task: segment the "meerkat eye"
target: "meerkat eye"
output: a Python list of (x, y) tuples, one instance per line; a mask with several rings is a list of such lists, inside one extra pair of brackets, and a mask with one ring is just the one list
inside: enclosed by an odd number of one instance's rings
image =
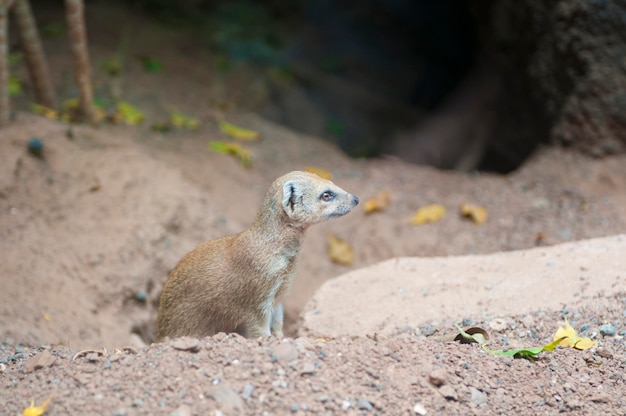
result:
[(320, 197), (323, 201), (327, 202), (331, 200), (335, 197), (335, 194), (329, 191), (326, 191), (322, 193)]

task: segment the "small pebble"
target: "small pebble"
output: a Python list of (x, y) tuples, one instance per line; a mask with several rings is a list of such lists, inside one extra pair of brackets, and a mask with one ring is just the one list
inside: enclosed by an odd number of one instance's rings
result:
[(440, 394), (446, 399), (449, 400), (456, 401), (458, 400), (458, 396), (456, 392), (452, 387), (448, 385), (443, 385), (439, 390)]
[(53, 365), (57, 358), (47, 350), (43, 350), (34, 356), (26, 362), (25, 368), (26, 372), (30, 372), (44, 368)]
[(429, 382), (435, 386), (439, 387), (445, 384), (447, 380), (447, 373), (445, 369), (441, 368), (434, 370), (429, 374)]
[[(420, 403), (416, 403), (414, 406), (413, 410), (415, 414), (422, 415), (422, 416), (427, 414), (427, 411), (425, 407)], [(467, 324), (470, 325), (472, 324)]]
[(597, 349), (596, 352), (600, 357), (604, 358), (609, 359), (613, 358), (613, 354), (608, 350), (605, 348), (601, 347)]
[(127, 410), (124, 408), (118, 408), (120, 409), (116, 409), (114, 413), (114, 416), (126, 416), (127, 414)]
[(196, 352), (200, 351), (200, 342), (197, 338), (187, 337), (182, 337), (174, 340), (171, 345), (174, 349), (183, 351)]
[(599, 329), (600, 333), (604, 336), (615, 336), (616, 334), (616, 329), (614, 325), (610, 324), (602, 324)]
[(300, 371), (300, 375), (309, 375), (314, 373), (315, 371), (315, 364), (311, 363), (308, 363), (304, 365)]
[(467, 318), (463, 318), (462, 322), (462, 326), (470, 326), (474, 324), (474, 321), (471, 319)]
[(580, 327), (580, 332), (588, 331), (590, 328), (590, 326), (586, 324)]
[(299, 408), (300, 407), (296, 404), (292, 404), (291, 407), (291, 412), (294, 413), (298, 412)]
[(486, 395), (482, 392), (479, 390), (475, 388), (471, 388), (471, 400), (476, 406), (480, 406), (486, 402)]
[(43, 143), (40, 139), (36, 138), (31, 138), (28, 143), (27, 147), (30, 154), (36, 157), (41, 158), (42, 158), (43, 154)]
[(501, 318), (496, 318), (489, 323), (489, 327), (491, 330), (500, 332), (506, 330), (508, 326), (505, 320)]
[(430, 325), (425, 325), (425, 326), (421, 328), (421, 331), (422, 335), (427, 336), (425, 337), (431, 336), (438, 330), (434, 327)]
[(341, 408), (344, 410), (350, 409), (351, 405), (350, 401), (346, 400), (345, 399), (342, 403)]
[(218, 403), (235, 408), (240, 409), (243, 407), (243, 402), (241, 398), (233, 388), (226, 384), (219, 384), (212, 387), (209, 392), (209, 395), (215, 399)]
[(135, 399), (132, 404), (135, 407), (142, 407), (143, 405), (143, 401), (140, 399)]
[(357, 403), (357, 408), (360, 410), (370, 411), (373, 410), (373, 406), (372, 406), (371, 402), (365, 399), (359, 399)]
[(281, 343), (276, 347), (270, 355), (272, 361), (277, 361), (285, 363), (288, 363), (296, 360), (298, 356), (298, 352), (296, 347), (289, 343)]
[(250, 398), (253, 392), (254, 388), (252, 384), (251, 383), (247, 383), (244, 387), (242, 394), (242, 397), (247, 400), (248, 399)]

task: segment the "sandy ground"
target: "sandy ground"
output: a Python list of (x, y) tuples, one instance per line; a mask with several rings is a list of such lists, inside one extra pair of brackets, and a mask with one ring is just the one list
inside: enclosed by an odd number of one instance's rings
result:
[[(250, 144), (255, 162), (248, 170), (233, 158), (207, 151), (207, 141), (224, 139), (207, 108), (225, 95), (242, 96), (232, 84), (216, 82), (222, 89), (201, 88), (209, 77), (201, 54), (189, 54), (190, 45), (173, 36), (144, 46), (148, 53), (170, 43), (176, 55), (167, 77), (148, 75), (131, 69), (121, 89), (134, 94), (132, 102), (153, 114), (171, 106), (202, 119), (199, 131), (157, 134), (144, 127), (100, 126), (69, 126), (22, 112), (0, 135), (0, 405), (2, 414), (19, 415), (33, 398), (38, 405), (48, 396), (54, 396), (45, 415), (234, 414), (559, 414), (624, 414), (624, 389), (626, 298), (615, 286), (609, 294), (597, 293), (572, 305), (523, 303), (518, 308), (507, 308), (506, 297), (490, 297), (487, 309), (470, 312), (445, 308), (437, 315), (412, 316), (384, 334), (349, 335), (336, 328), (310, 336), (300, 332), (299, 314), (320, 286), (339, 275), (397, 257), (422, 257), (472, 255), (524, 249), (626, 233), (626, 156), (594, 160), (556, 148), (541, 148), (522, 168), (506, 176), (481, 173), (463, 174), (410, 165), (391, 159), (351, 160), (325, 141), (297, 134), (252, 114), (228, 113), (229, 120), (261, 132), (262, 141)], [(285, 301), (289, 339), (244, 340), (236, 336), (219, 335), (201, 340), (175, 340), (151, 346), (156, 315), (155, 303), (169, 271), (184, 254), (203, 241), (243, 230), (252, 220), (268, 185), (282, 173), (312, 165), (331, 170), (335, 182), (364, 201), (386, 188), (391, 194), (391, 205), (385, 211), (367, 216), (360, 207), (347, 216), (310, 228), (304, 245), (295, 282)], [(566, 316), (581, 334), (594, 337), (601, 346), (584, 351), (563, 348), (532, 361), (492, 356), (475, 346), (441, 342), (437, 335), (453, 333), (457, 324), (482, 326), (492, 331), (492, 348), (545, 345), (548, 341)], [(327, 256), (328, 231), (352, 243), (356, 258), (351, 266), (334, 265)], [(432, 203), (444, 204), (449, 212), (440, 222), (419, 227), (407, 224), (417, 208)], [(68, 83), (70, 62), (60, 40), (46, 45), (56, 51), (51, 60), (57, 81)], [(457, 214), (462, 202), (478, 203), (488, 210), (489, 220), (480, 227)], [(471, 274), (461, 267), (455, 277), (454, 299), (476, 294)], [(527, 284), (551, 292), (577, 289), (545, 279), (540, 273), (527, 276)], [(95, 66), (116, 47), (113, 40), (92, 46)], [(42, 159), (29, 154), (26, 143), (35, 136), (44, 143)], [(353, 291), (331, 296), (359, 301), (359, 286)], [(341, 324), (365, 318), (348, 312)], [(605, 331), (610, 323), (616, 334)]]
[[(220, 336), (193, 342), (193, 353), (171, 342), (144, 347), (140, 338), (149, 343), (155, 319), (154, 302), (168, 273), (182, 255), (201, 241), (242, 230), (252, 219), (268, 184), (283, 172), (314, 164), (332, 170), (336, 183), (365, 199), (388, 188), (393, 202), (384, 212), (368, 215), (360, 210), (309, 230), (294, 285), (285, 302), (292, 336), (297, 336), (297, 316), (318, 286), (342, 273), (397, 256), (439, 256), (496, 252), (615, 234), (625, 231), (626, 157), (592, 160), (557, 149), (543, 149), (519, 171), (507, 176), (444, 172), (391, 160), (351, 161), (326, 142), (298, 135), (251, 115), (238, 117), (238, 123), (260, 130), (264, 140), (254, 145), (255, 163), (249, 170), (230, 157), (206, 151), (206, 140), (220, 137), (215, 125), (197, 133), (171, 138), (138, 134), (137, 128), (75, 126), (69, 139), (66, 125), (21, 113), (17, 121), (3, 131), (0, 194), (0, 236), (3, 289), (0, 293), (1, 382), (0, 402), (5, 403), (6, 414), (18, 414), (33, 398), (38, 402), (55, 394), (47, 414), (172, 414), (209, 414), (217, 410), (227, 414), (342, 413), (420, 414), (422, 405), (429, 414), (482, 413), (550, 414), (563, 412), (620, 414), (623, 387), (625, 298), (621, 295), (593, 296), (563, 313), (567, 305), (506, 308), (506, 296), (489, 298), (489, 309), (467, 315), (449, 308), (435, 316), (411, 316), (411, 322), (377, 338), (341, 336), (341, 331), (328, 330), (326, 341), (315, 337), (262, 341)], [(578, 329), (599, 339), (602, 348), (586, 351), (560, 349), (533, 362), (492, 356), (473, 346), (443, 343), (428, 335), (449, 333), (464, 321), (489, 327), (496, 314), (508, 323), (495, 338), (495, 346), (538, 346), (547, 343), (566, 315)], [(352, 243), (356, 261), (349, 267), (333, 264), (327, 256), (326, 234), (330, 231)], [(434, 202), (445, 204), (449, 212), (440, 223), (411, 227), (407, 221), (418, 207)], [(490, 219), (480, 227), (457, 215), (457, 204), (468, 200), (487, 207)], [(453, 296), (474, 293), (476, 270), (459, 268)], [(44, 144), (44, 159), (35, 158), (25, 150), (30, 137), (40, 137)], [(552, 291), (569, 289), (531, 273), (527, 283)], [(42, 349), (57, 358), (39, 369), (32, 357)], [(602, 337), (598, 331), (607, 322), (616, 328), (616, 336)], [(337, 296), (358, 300), (358, 290)], [(340, 322), (366, 319), (362, 316), (344, 316)], [(431, 380), (438, 375), (446, 379), (441, 387)], [(72, 355), (84, 349), (96, 350), (72, 359)]]

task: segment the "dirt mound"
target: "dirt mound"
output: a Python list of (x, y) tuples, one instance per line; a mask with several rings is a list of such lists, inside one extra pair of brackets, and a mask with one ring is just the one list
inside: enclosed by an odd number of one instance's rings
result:
[[(284, 172), (316, 164), (332, 171), (336, 183), (365, 200), (386, 188), (393, 198), (388, 210), (367, 216), (361, 209), (342, 218), (311, 228), (305, 240), (295, 283), (284, 304), (292, 325), (317, 288), (332, 277), (394, 257), (489, 253), (626, 232), (626, 175), (623, 156), (597, 161), (550, 148), (541, 152), (521, 170), (506, 177), (437, 171), (392, 160), (361, 161), (348, 159), (330, 144), (291, 132), (253, 116), (241, 116), (237, 122), (262, 132), (262, 142), (251, 145), (255, 154), (253, 169), (244, 169), (234, 159), (207, 151), (206, 142), (221, 136), (213, 124), (188, 135), (157, 136), (122, 127), (71, 127), (21, 113), (16, 122), (3, 130), (0, 145), (0, 261), (3, 283), (0, 293), (0, 378), (4, 386), (0, 398), (8, 414), (19, 414), (34, 398), (39, 405), (48, 395), (56, 395), (46, 414), (107, 414), (124, 415), (154, 413), (209, 414), (217, 408), (226, 413), (312, 413), (361, 412), (430, 414), (479, 411), (486, 415), (538, 409), (542, 412), (573, 411), (608, 414), (623, 405), (623, 312), (626, 307), (623, 296), (595, 297), (571, 308), (567, 315), (579, 331), (598, 338), (602, 324), (611, 323), (617, 334), (601, 339), (603, 350), (584, 351), (560, 350), (534, 363), (489, 356), (473, 347), (436, 343), (424, 334), (451, 332), (456, 322), (434, 319), (413, 322), (400, 330), (374, 340), (362, 336), (318, 342), (312, 339), (249, 341), (222, 335), (196, 342), (195, 353), (174, 348), (175, 342), (116, 352), (115, 347), (150, 342), (155, 316), (155, 302), (169, 271), (186, 252), (204, 240), (241, 231), (252, 219), (269, 183)], [(544, 345), (551, 337), (566, 311), (549, 311), (509, 310), (495, 345)], [(331, 263), (326, 254), (326, 238), (329, 231), (353, 243), (356, 261), (348, 268)], [(449, 212), (441, 222), (420, 227), (407, 225), (416, 208), (434, 202), (445, 205)], [(478, 202), (490, 212), (487, 223), (478, 227), (457, 214), (459, 203)], [(43, 159), (28, 153), (27, 143), (34, 136), (43, 142)], [(593, 271), (608, 263), (598, 257), (589, 267), (589, 281), (602, 278)], [(440, 387), (433, 386), (430, 373), (442, 368), (446, 382)], [(38, 364), (29, 360), (36, 352), (46, 349), (58, 358), (43, 357)], [(479, 315), (462, 317), (487, 326), (493, 317)], [(352, 311), (342, 318), (346, 322), (368, 319)], [(83, 354), (72, 361), (70, 357), (85, 347), (102, 351)], [(505, 310), (496, 297), (490, 300), (490, 310)], [(288, 357), (297, 351), (296, 361), (271, 357), (283, 354)], [(358, 296), (345, 292), (339, 302)], [(471, 287), (472, 281), (458, 283)]]

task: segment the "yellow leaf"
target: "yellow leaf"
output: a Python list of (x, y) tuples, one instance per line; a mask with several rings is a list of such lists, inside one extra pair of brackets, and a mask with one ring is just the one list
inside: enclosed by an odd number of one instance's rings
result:
[(34, 401), (31, 401), (31, 406), (25, 408), (22, 414), (24, 416), (39, 416), (43, 415), (47, 407), (51, 400), (52, 400), (53, 396), (49, 396), (41, 406), (36, 406), (34, 405)]
[(215, 152), (225, 154), (229, 154), (234, 156), (238, 158), (241, 164), (246, 167), (250, 167), (252, 163), (252, 154), (251, 150), (244, 146), (238, 143), (234, 143), (221, 141), (213, 141), (208, 143), (209, 149)]
[[(78, 98), (72, 98), (63, 102), (62, 107), (62, 112), (59, 116), (60, 119), (65, 122), (77, 121), (80, 117), (79, 109), (80, 111), (80, 103)], [(101, 106), (95, 103), (92, 107), (94, 119), (94, 121), (99, 122), (106, 118), (106, 113), (105, 109)]]
[(565, 337), (559, 344), (560, 346), (565, 347), (572, 347), (580, 350), (584, 350), (593, 347), (598, 347), (598, 342), (594, 341), (587, 337), (579, 337), (575, 330), (569, 323), (567, 319), (565, 319), (565, 327), (559, 327), (553, 336), (553, 340), (555, 341), (561, 338)]
[(328, 235), (328, 254), (331, 260), (336, 263), (342, 265), (348, 265), (352, 264), (353, 260), (353, 250), (350, 244), (346, 241), (340, 239), (335, 236), (330, 232)]
[(225, 121), (220, 121), (219, 126), (220, 130), (225, 134), (231, 137), (239, 140), (248, 141), (255, 141), (259, 140), (260, 136), (259, 132), (234, 125)]
[(140, 110), (128, 103), (123, 101), (120, 101), (117, 106), (117, 113), (113, 116), (115, 121), (120, 121), (126, 124), (131, 125), (136, 125), (140, 123), (144, 120), (144, 114)]
[(388, 206), (390, 202), (390, 194), (388, 190), (383, 190), (376, 195), (376, 196), (371, 198), (365, 202), (364, 207), (364, 213), (369, 214), (375, 212), (384, 210)]
[(172, 112), (170, 115), (170, 122), (174, 127), (179, 128), (184, 128), (190, 130), (196, 130), (199, 126), (199, 122), (197, 119), (189, 117), (181, 113), (177, 112)]
[(418, 209), (413, 217), (409, 221), (410, 224), (415, 225), (420, 225), (428, 223), (436, 222), (445, 216), (446, 212), (446, 208), (440, 204), (431, 204)]
[(31, 108), (32, 108), (33, 113), (40, 115), (41, 115), (49, 120), (54, 120), (58, 118), (58, 114), (56, 110), (37, 104), (33, 104)]
[(574, 344), (571, 346), (576, 349), (580, 350), (584, 350), (588, 349), (592, 347), (598, 347), (598, 343), (597, 341), (593, 341), (589, 338), (587, 337), (583, 337), (585, 338), (578, 338)]
[(332, 180), (332, 173), (329, 171), (325, 169), (313, 166), (307, 166), (304, 171), (315, 174), (320, 177), (327, 180)]
[(462, 203), (460, 206), (460, 211), (463, 216), (471, 218), (475, 224), (480, 225), (486, 222), (488, 217), (487, 210), (483, 207), (478, 205), (467, 203)]

